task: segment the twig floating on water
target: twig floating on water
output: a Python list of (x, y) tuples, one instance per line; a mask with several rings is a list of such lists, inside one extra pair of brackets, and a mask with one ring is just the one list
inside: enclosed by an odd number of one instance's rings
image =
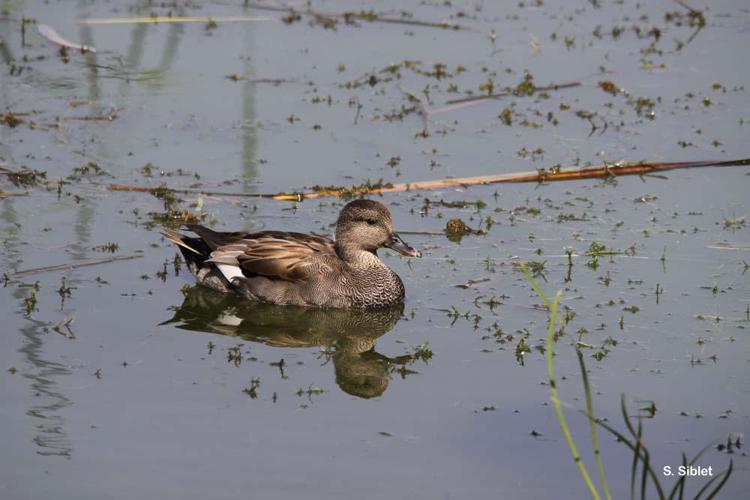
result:
[(445, 234), (444, 232), (424, 231), (415, 231), (399, 230), (399, 234), (415, 235), (434, 236), (444, 236)]
[(39, 24), (38, 29), (39, 33), (51, 42), (64, 47), (79, 50), (82, 52), (91, 52), (95, 53), (97, 51), (92, 47), (73, 43), (66, 40), (53, 28), (51, 26), (44, 24)]
[(639, 175), (651, 173), (657, 171), (714, 166), (750, 166), (750, 158), (740, 160), (649, 163), (645, 162), (608, 164), (597, 166), (580, 168), (541, 170), (514, 173), (438, 180), (377, 186), (359, 191), (355, 189), (318, 190), (310, 192), (296, 193), (283, 193), (269, 196), (276, 200), (299, 201), (306, 199), (346, 195), (373, 194), (439, 189), (443, 188), (504, 183), (563, 181), (610, 177), (628, 175)]
[(72, 263), (55, 265), (29, 269), (17, 272), (8, 276), (11, 278), (17, 278), (34, 274), (54, 271), (74, 269), (91, 266), (100, 265), (113, 262), (134, 259), (143, 257), (143, 252), (136, 252), (136, 253), (125, 255), (98, 259), (94, 259)]
[[(436, 108), (429, 108), (419, 97), (399, 86), (399, 89), (411, 100), (417, 103), (418, 108), (422, 117), (423, 125), (423, 130), (427, 132), (427, 123), (430, 116), (446, 113), (467, 107), (479, 104), (486, 101), (498, 99), (505, 96), (514, 95), (512, 90), (499, 93), (462, 98), (446, 101), (444, 106)], [(569, 83), (553, 84), (541, 87), (535, 87), (531, 93), (571, 88), (580, 86), (581, 82), (567, 82)]]
[(163, 191), (181, 194), (190, 194), (212, 196), (263, 198), (274, 198), (276, 194), (244, 193), (233, 193), (209, 191), (199, 189), (179, 188), (172, 188), (164, 186), (154, 187), (149, 187), (132, 185), (116, 184), (110, 184), (105, 186), (112, 191), (120, 191), (148, 193), (158, 195)]
[(371, 12), (347, 12), (338, 15), (346, 19), (354, 19), (369, 22), (378, 22), (392, 24), (399, 24), (422, 27), (427, 27), (457, 30), (464, 30), (469, 29), (463, 26), (446, 22), (436, 22), (424, 21), (400, 18), (394, 18), (381, 16)]
[(135, 17), (113, 18), (89, 18), (80, 20), (81, 24), (95, 25), (143, 24), (182, 23), (207, 23), (212, 22), (216, 23), (225, 22), (247, 22), (268, 21), (273, 20), (269, 17), (247, 16), (218, 16), (212, 17), (208, 16), (202, 17), (177, 17), (151, 16), (149, 17)]
[(289, 13), (290, 19), (303, 15), (311, 16), (317, 19), (331, 20), (336, 19), (340, 19), (349, 24), (353, 21), (376, 22), (391, 24), (398, 24), (421, 27), (425, 27), (458, 30), (467, 30), (470, 29), (464, 26), (447, 22), (438, 22), (417, 20), (413, 19), (382, 16), (372, 11), (360, 11), (358, 12), (350, 11), (339, 13), (328, 13), (317, 11), (311, 9), (299, 10), (289, 7), (251, 2), (245, 2), (246, 6), (260, 10)]
[(182, 189), (163, 186), (153, 188), (133, 185), (111, 184), (106, 187), (113, 191), (125, 191), (158, 194), (162, 190), (176, 193), (228, 197), (261, 198), (299, 202), (305, 199), (313, 199), (327, 197), (348, 197), (360, 195), (427, 190), (504, 183), (518, 183), (578, 180), (596, 178), (603, 178), (630, 175), (643, 175), (655, 172), (679, 169), (715, 166), (750, 166), (750, 158), (736, 160), (648, 163), (648, 162), (607, 164), (580, 168), (540, 170), (502, 174), (415, 182), (411, 183), (363, 185), (349, 188), (323, 188), (310, 191), (271, 194), (267, 193), (236, 193), (205, 191), (198, 189)]
[[(513, 91), (506, 91), (506, 92), (462, 98), (446, 101), (446, 104), (462, 104), (472, 102), (478, 102), (495, 99), (508, 96), (513, 95)], [(541, 87), (534, 87), (532, 94), (538, 92), (559, 90), (581, 86), (581, 82), (566, 82), (568, 83), (552, 84)]]
[(422, 119), (423, 131), (424, 134), (427, 134), (428, 128), (429, 117), (432, 113), (422, 99), (415, 94), (403, 88), (401, 84), (398, 85), (399, 90), (407, 96), (411, 101), (415, 102), (420, 113)]
[(119, 109), (115, 107), (111, 107), (109, 114), (94, 116), (67, 117), (62, 119), (68, 121), (112, 121), (116, 119), (118, 115)]
[(226, 78), (235, 82), (243, 81), (248, 83), (255, 84), (267, 83), (277, 86), (284, 83), (289, 83), (293, 81), (288, 79), (280, 78), (250, 78), (244, 77), (238, 74), (229, 74)]
[[(52, 326), (51, 329), (57, 333), (69, 339), (75, 339), (76, 337), (74, 333), (70, 327), (70, 325), (74, 320), (74, 316), (70, 316), (64, 318)], [(63, 328), (68, 331), (62, 331)]]
[(4, 198), (14, 197), (27, 196), (30, 194), (27, 192), (7, 192), (0, 190), (0, 199), (6, 199)]

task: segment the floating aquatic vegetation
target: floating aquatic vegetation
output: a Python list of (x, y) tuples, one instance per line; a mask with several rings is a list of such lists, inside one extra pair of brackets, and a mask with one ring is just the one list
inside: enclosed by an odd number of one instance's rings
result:
[[(71, 323), (75, 320), (71, 315), (70, 317), (66, 317), (59, 321), (55, 324), (51, 326), (51, 330), (69, 339), (75, 339), (76, 337), (74, 332), (70, 327)], [(94, 374), (100, 379), (100, 375)]]
[(239, 367), (243, 360), (243, 355), (242, 350), (243, 344), (238, 344), (227, 349), (227, 362), (232, 363), (235, 367)]
[(101, 166), (94, 162), (91, 161), (81, 166), (74, 167), (72, 173), (68, 178), (68, 180), (75, 181), (80, 180), (85, 177), (107, 176), (112, 177), (112, 175), (105, 171)]
[(318, 395), (324, 394), (326, 391), (323, 389), (312, 384), (311, 384), (306, 388), (300, 388), (296, 393), (297, 397), (307, 396), (308, 401), (312, 402), (312, 397)]
[(516, 346), (515, 351), (515, 355), (517, 363), (522, 366), (525, 366), (525, 355), (532, 352), (526, 341), (526, 336), (521, 336)]
[(616, 95), (620, 92), (620, 88), (613, 82), (609, 80), (599, 81), (598, 85), (602, 90), (612, 95)]
[(448, 237), (454, 241), (460, 241), (461, 237), (472, 232), (472, 230), (460, 219), (450, 219), (446, 224), (445, 232)]
[[(311, 188), (316, 197), (325, 196), (336, 196), (345, 200), (353, 198), (357, 196), (381, 192), (385, 189), (389, 189), (395, 186), (391, 183), (384, 182), (382, 179), (374, 182), (368, 180), (360, 184), (347, 187), (330, 185), (328, 186), (322, 186), (316, 185)], [(274, 195), (277, 197), (289, 195)], [(298, 195), (292, 195), (293, 198)]]
[(37, 281), (31, 288), (29, 294), (25, 297), (23, 301), (24, 303), (25, 313), (28, 318), (33, 312), (38, 311), (38, 300), (37, 293), (39, 290), (39, 284)]
[(246, 394), (252, 399), (256, 399), (258, 396), (258, 389), (260, 386), (260, 378), (255, 377), (251, 378), (249, 386), (241, 390)]
[(745, 217), (732, 218), (726, 217), (722, 224), (724, 229), (735, 230), (745, 226), (746, 222)]
[(40, 184), (46, 182), (47, 178), (47, 172), (31, 169), (23, 165), (19, 170), (11, 170), (0, 166), (0, 175), (5, 175), (12, 184), (17, 187), (35, 187)]
[(416, 360), (420, 360), (427, 364), (429, 360), (433, 358), (433, 352), (430, 348), (428, 342), (424, 342), (424, 343), (414, 348), (413, 352), (411, 355), (412, 359)]
[(594, 270), (598, 269), (599, 265), (599, 257), (604, 256), (613, 256), (623, 254), (620, 251), (609, 249), (603, 243), (596, 241), (592, 241), (586, 254), (586, 255), (590, 257), (586, 264), (589, 267)]
[(62, 310), (64, 306), (65, 300), (72, 296), (72, 290), (76, 289), (76, 287), (70, 287), (66, 285), (66, 281), (64, 275), (61, 279), (61, 283), (60, 287), (56, 291), (61, 299), (60, 310)]
[(0, 124), (8, 125), (10, 128), (14, 128), (21, 124), (25, 123), (25, 120), (21, 117), (8, 111), (1, 115), (0, 116)]
[(527, 261), (525, 264), (528, 268), (530, 272), (533, 277), (541, 277), (545, 282), (547, 281), (546, 274), (545, 265), (546, 267), (546, 261)]
[(92, 247), (92, 250), (102, 252), (112, 253), (116, 253), (119, 249), (119, 244), (112, 242), (110, 242), (105, 244)]

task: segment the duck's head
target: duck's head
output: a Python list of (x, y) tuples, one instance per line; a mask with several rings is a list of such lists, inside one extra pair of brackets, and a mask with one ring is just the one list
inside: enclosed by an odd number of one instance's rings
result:
[(387, 208), (380, 203), (372, 200), (359, 199), (349, 202), (340, 213), (336, 227), (336, 243), (342, 247), (359, 249), (375, 253), (381, 247), (389, 248), (406, 256), (421, 257), (421, 253), (404, 242), (394, 230), (391, 216)]

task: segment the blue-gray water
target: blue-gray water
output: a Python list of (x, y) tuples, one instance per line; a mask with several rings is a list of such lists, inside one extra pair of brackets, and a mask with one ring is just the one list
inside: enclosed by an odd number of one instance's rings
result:
[[(747, 435), (750, 283), (748, 167), (675, 170), (664, 175), (548, 184), (500, 185), (383, 195), (398, 227), (424, 257), (410, 260), (380, 252), (402, 278), (409, 294), (403, 311), (385, 319), (295, 311), (253, 310), (194, 289), (184, 267), (175, 275), (175, 247), (158, 235), (164, 202), (146, 193), (108, 191), (103, 185), (198, 187), (209, 191), (274, 193), (330, 185), (414, 181), (622, 161), (669, 161), (748, 158), (750, 12), (743, 1), (690, 3), (706, 17), (704, 28), (677, 2), (480, 2), (313, 1), (314, 10), (331, 13), (372, 10), (389, 17), (460, 24), (464, 30), (365, 21), (328, 27), (307, 15), (288, 25), (287, 13), (243, 7), (243, 2), (70, 2), (0, 1), (0, 110), (24, 121), (16, 126), (0, 122), (0, 168), (45, 170), (49, 184), (18, 188), (0, 174), (0, 192), (29, 193), (0, 199), (0, 270), (5, 273), (112, 255), (100, 247), (115, 242), (118, 256), (144, 251), (139, 259), (10, 279), (0, 291), (0, 486), (6, 499), (197, 498), (583, 498), (588, 494), (569, 454), (550, 403), (543, 346), (548, 316), (516, 265), (520, 260), (544, 263), (540, 284), (574, 313), (555, 357), (558, 383), (570, 427), (595, 477), (579, 369), (573, 345), (581, 332), (598, 414), (623, 431), (619, 397), (624, 394), (634, 417), (655, 403), (655, 418), (644, 419), (645, 439), (658, 472), (714, 440)], [(206, 223), (222, 230), (267, 228), (329, 233), (343, 201), (327, 198), (296, 203), (182, 195), (176, 209), (204, 214)], [(519, 86), (527, 70), (536, 86), (580, 81), (581, 86), (501, 99), (433, 114), (426, 138), (408, 91), (439, 111), (448, 100)], [(88, 25), (82, 19), (151, 16), (264, 16), (265, 21), (146, 25)], [(699, 462), (722, 471), (733, 458), (735, 470), (722, 496), (737, 499), (750, 485), (746, 447), (729, 454), (712, 447)], [(628, 496), (631, 454), (602, 431), (603, 462), (616, 499)], [(50, 25), (69, 41), (94, 46), (97, 53), (63, 55), (37, 32), (37, 23)], [(451, 217), (487, 232), (454, 242), (440, 234)], [(594, 260), (585, 254), (595, 241), (619, 253)], [(614, 95), (599, 87), (606, 80), (620, 90)], [(516, 358), (521, 338), (532, 351)], [(432, 358), (415, 359), (426, 342)]]

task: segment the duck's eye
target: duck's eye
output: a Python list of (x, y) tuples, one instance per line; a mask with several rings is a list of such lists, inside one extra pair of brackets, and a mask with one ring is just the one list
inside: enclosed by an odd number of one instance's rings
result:
[(376, 221), (373, 219), (366, 219), (366, 223), (371, 226), (376, 224)]

